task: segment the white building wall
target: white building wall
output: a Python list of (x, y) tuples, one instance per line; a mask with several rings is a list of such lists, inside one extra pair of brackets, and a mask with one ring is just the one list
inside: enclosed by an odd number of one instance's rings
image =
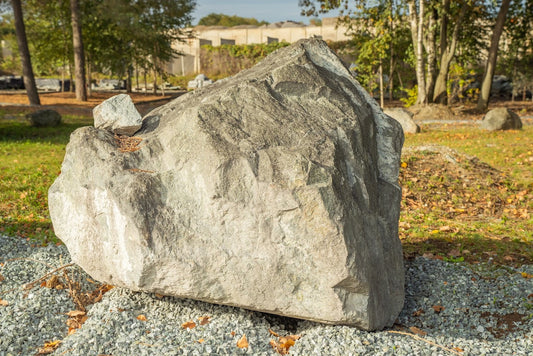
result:
[(341, 27), (337, 27), (335, 18), (323, 19), (322, 26), (316, 26), (312, 25), (306, 26), (292, 26), (285, 23), (287, 27), (267, 27), (239, 26), (230, 28), (224, 27), (209, 27), (199, 26), (193, 29), (193, 37), (187, 39), (183, 42), (176, 42), (173, 47), (186, 56), (182, 60), (182, 57), (175, 58), (173, 62), (167, 66), (171, 74), (178, 75), (186, 75), (200, 72), (200, 51), (201, 45), (208, 43), (214, 46), (220, 46), (222, 42), (230, 42), (234, 41), (235, 44), (250, 44), (267, 43), (269, 38), (282, 42), (282, 41), (293, 43), (305, 38), (318, 37), (326, 41), (337, 41), (348, 40), (350, 37), (345, 34), (347, 28)]

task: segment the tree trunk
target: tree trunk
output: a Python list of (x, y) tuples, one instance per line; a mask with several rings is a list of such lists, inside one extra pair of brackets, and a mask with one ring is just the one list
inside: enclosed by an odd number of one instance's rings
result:
[[(395, 65), (393, 57), (391, 56), (389, 72), (389, 81), (388, 85), (389, 91), (389, 101), (391, 102), (393, 101), (393, 97), (394, 91), (393, 93), (394, 88), (393, 84), (394, 82), (393, 78), (394, 72), (394, 67)], [(391, 50), (391, 55), (393, 54)]]
[(383, 69), (382, 60), (380, 57), (379, 64), (379, 81), (380, 99), (380, 105), (382, 109), (384, 106), (384, 88), (383, 73)]
[(144, 70), (144, 92), (147, 93), (147, 71), (145, 67)]
[(71, 22), (73, 33), (73, 44), (75, 65), (76, 89), (76, 99), (82, 101), (87, 101), (85, 69), (85, 60), (81, 28), (81, 23), (79, 5), (79, 0), (70, 0)]
[(133, 69), (131, 65), (128, 65), (127, 73), (126, 86), (126, 91), (127, 93), (131, 93), (132, 91), (132, 86), (133, 78), (132, 80), (133, 73)]
[(428, 34), (426, 44), (427, 58), (427, 62), (426, 89), (428, 101), (432, 101), (437, 73), (436, 48), (436, 32), (437, 14), (437, 10), (433, 7), (429, 21), (428, 30)]
[(87, 96), (90, 97), (92, 96), (92, 69), (90, 57), (89, 55), (87, 58), (87, 83)]
[(449, 47), (443, 48), (441, 46), (441, 53), (440, 68), (435, 85), (433, 101), (440, 104), (448, 104), (447, 87), (446, 89), (450, 64), (455, 55), (459, 34), (461, 30), (463, 20), (469, 7), (465, 3), (461, 9), (460, 15), (455, 24), (451, 42)]
[(23, 79), (30, 105), (35, 106), (40, 106), (40, 100), (36, 86), (31, 61), (23, 18), (22, 8), (20, 0), (11, 0), (12, 4), (14, 16), (16, 36), (20, 54), (23, 74)]
[[(391, 35), (390, 48), (390, 61), (389, 66), (390, 64), (389, 73), (389, 80), (388, 84), (389, 92), (389, 101), (392, 102), (393, 100), (393, 87), (394, 61), (394, 54), (395, 56), (392, 36)], [(394, 33), (394, 1), (390, 1), (390, 29), (391, 33)]]
[(157, 94), (157, 71), (154, 67), (153, 72), (153, 93), (154, 95)]
[(488, 107), (493, 77), (495, 69), (500, 38), (503, 31), (505, 20), (510, 4), (510, 0), (502, 0), (501, 8), (500, 8), (493, 31), (490, 48), (481, 86), (481, 89), (477, 105), (477, 109), (484, 112)]
[(412, 0), (408, 1), (409, 14), (409, 18), (414, 50), (416, 59), (416, 75), (418, 87), (417, 99), (416, 104), (426, 104), (426, 94), (424, 70), (424, 61), (423, 38), (424, 12), (424, 0), (420, 0), (418, 18), (417, 20), (416, 1)]

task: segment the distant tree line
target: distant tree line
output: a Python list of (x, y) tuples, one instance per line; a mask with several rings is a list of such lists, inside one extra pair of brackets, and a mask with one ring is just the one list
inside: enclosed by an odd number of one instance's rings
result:
[[(184, 36), (183, 28), (189, 26), (192, 19), (191, 14), (196, 5), (195, 0), (10, 0), (0, 0), (3, 12), (0, 33), (3, 39), (9, 41), (13, 51), (21, 53), (20, 48), (27, 44), (33, 63), (33, 67), (38, 75), (55, 75), (77, 72), (76, 85), (81, 90), (85, 90), (84, 79), (91, 83), (91, 74), (95, 72), (111, 73), (115, 76), (128, 79), (128, 89), (131, 89), (131, 78), (135, 68), (145, 74), (152, 74), (155, 82), (163, 72), (163, 64), (179, 54), (171, 45)], [(25, 34), (14, 31), (10, 31), (21, 19), (25, 25)], [(14, 64), (4, 60), (2, 64), (3, 69), (12, 69)], [(77, 99), (86, 100), (81, 92)], [(19, 40), (14, 41), (14, 35)], [(25, 78), (27, 74), (23, 67)]]
[(204, 17), (199, 20), (198, 25), (205, 26), (219, 26), (232, 27), (240, 25), (252, 25), (257, 26), (266, 25), (269, 23), (265, 21), (259, 21), (254, 18), (246, 18), (235, 15), (231, 16), (223, 14), (211, 13)]
[[(529, 90), (533, 90), (533, 0), (502, 0), (494, 1), (472, 0), (376, 0), (372, 1), (354, 0), (299, 0), (303, 15), (314, 16), (332, 11), (339, 13), (339, 23), (347, 26), (351, 35), (355, 61), (355, 69), (359, 79), (371, 92), (378, 88), (382, 104), (387, 89), (391, 98), (396, 87), (408, 87), (405, 82), (412, 78), (400, 75), (407, 68), (414, 74), (415, 90), (409, 91), (413, 102), (419, 104), (437, 103), (444, 104), (458, 96), (477, 94), (478, 109), (483, 110), (487, 108), (494, 73), (504, 74), (512, 79), (516, 89)], [(457, 90), (457, 86), (469, 88), (475, 74), (482, 78), (480, 88), (468, 91)]]

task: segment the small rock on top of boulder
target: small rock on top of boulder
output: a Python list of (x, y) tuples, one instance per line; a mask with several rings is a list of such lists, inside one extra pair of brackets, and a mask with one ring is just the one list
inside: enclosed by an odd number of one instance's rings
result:
[(93, 109), (94, 122), (94, 126), (99, 129), (104, 129), (120, 135), (131, 136), (142, 127), (142, 118), (135, 106), (130, 96), (126, 94), (119, 94), (104, 101)]
[(94, 278), (107, 283), (141, 291), (148, 291), (327, 323), (353, 325), (370, 331), (393, 325), (404, 304), (404, 268), (398, 226), (401, 194), (398, 179), (403, 133), (399, 123), (385, 115), (323, 41), (314, 39), (301, 41), (275, 52), (251, 69), (180, 97), (148, 114), (129, 146), (137, 149), (122, 150), (110, 131), (89, 127), (79, 129), (72, 134), (60, 175), (49, 190), (50, 211), (56, 233), (65, 242), (74, 260)]

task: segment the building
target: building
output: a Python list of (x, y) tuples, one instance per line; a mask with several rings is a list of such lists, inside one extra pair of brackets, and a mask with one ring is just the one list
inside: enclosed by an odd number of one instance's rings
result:
[(315, 37), (328, 41), (339, 41), (348, 40), (350, 37), (346, 35), (346, 28), (337, 26), (337, 18), (323, 18), (321, 26), (309, 25), (291, 21), (281, 22), (260, 26), (253, 26), (247, 25), (231, 27), (213, 26), (197, 26), (191, 30), (191, 36), (187, 38), (182, 42), (176, 42), (173, 47), (178, 51), (183, 54), (167, 64), (167, 72), (176, 75), (185, 75), (202, 72), (200, 61), (200, 50), (201, 46), (206, 45), (219, 46), (225, 44), (254, 44), (286, 41), (292, 43), (302, 39)]

